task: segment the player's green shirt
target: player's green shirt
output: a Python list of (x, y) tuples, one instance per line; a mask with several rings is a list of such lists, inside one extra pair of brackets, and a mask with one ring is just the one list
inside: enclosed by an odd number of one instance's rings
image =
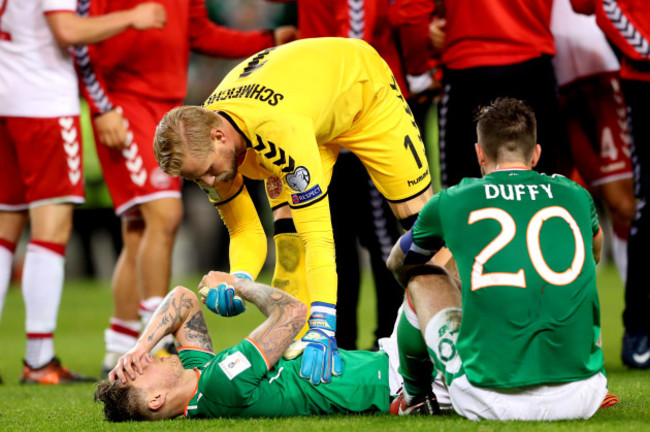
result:
[(345, 373), (341, 376), (333, 377), (331, 383), (312, 386), (309, 381), (299, 377), (301, 358), (289, 361), (281, 360), (269, 370), (265, 358), (250, 340), (246, 339), (239, 344), (217, 354), (195, 349), (181, 349), (179, 354), (185, 368), (195, 368), (199, 374), (197, 390), (187, 406), (185, 413), (186, 418), (243, 417), (271, 417), (335, 413), (388, 411), (390, 401), (388, 378), (388, 355), (382, 352), (352, 351), (339, 350), (343, 363)]
[(543, 175), (531, 170), (504, 170), (494, 172), (479, 179), (465, 179), (458, 185), (437, 194), (426, 204), (413, 228), (413, 242), (420, 248), (433, 250), (442, 238), (456, 260), (462, 284), (462, 302), (463, 316), (456, 346), (468, 379), (474, 385), (493, 388), (508, 388), (547, 383), (569, 382), (589, 377), (603, 369), (603, 356), (599, 346), (600, 330), (600, 315), (592, 241), (600, 229), (593, 200), (586, 190), (564, 177)]

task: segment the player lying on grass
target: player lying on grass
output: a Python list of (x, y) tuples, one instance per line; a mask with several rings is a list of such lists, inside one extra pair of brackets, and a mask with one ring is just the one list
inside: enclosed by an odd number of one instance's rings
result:
[[(539, 174), (531, 169), (539, 159), (541, 148), (536, 142), (536, 123), (533, 111), (519, 100), (503, 98), (482, 109), (478, 116), (476, 153), (484, 177), (463, 180), (459, 185), (436, 194), (425, 206), (413, 227), (392, 250), (388, 263), (408, 292), (411, 301), (400, 319), (397, 334), (405, 391), (395, 402), (395, 410), (403, 414), (428, 410), (422, 402), (430, 399), (432, 369), (442, 373), (454, 410), (468, 419), (519, 420), (548, 420), (590, 418), (597, 410), (608, 392), (600, 340), (600, 316), (595, 267), (600, 258), (602, 237), (594, 204), (586, 190), (564, 177)], [(447, 273), (426, 263), (443, 244), (447, 246), (454, 257), (461, 283), (461, 291)], [(420, 328), (424, 337), (420, 344), (412, 343)]]
[[(336, 377), (327, 385), (314, 386), (299, 377), (300, 360), (282, 360), (282, 353), (303, 325), (306, 317), (306, 306), (282, 291), (245, 280), (238, 280), (230, 287), (223, 285), (209, 293), (207, 303), (213, 310), (228, 300), (234, 305), (238, 302), (232, 298), (235, 294), (257, 305), (268, 319), (239, 344), (216, 355), (212, 353), (212, 342), (196, 295), (186, 288), (178, 287), (168, 294), (135, 347), (120, 359), (109, 379), (99, 383), (94, 399), (103, 403), (105, 417), (111, 421), (168, 419), (182, 415), (188, 418), (245, 417), (271, 417), (297, 415), (388, 411), (390, 399), (402, 385), (402, 379), (397, 372), (399, 362), (395, 337), (380, 340), (381, 352), (341, 350), (342, 359), (351, 373)], [(148, 354), (150, 347), (167, 334), (173, 334), (184, 347), (179, 350), (180, 358), (176, 356), (154, 359)], [(432, 388), (439, 398), (427, 401), (434, 410), (451, 408), (451, 403), (438, 376)], [(413, 346), (423, 343), (421, 333), (416, 333), (409, 342), (409, 335), (401, 334), (399, 343)], [(426, 305), (432, 302), (433, 290), (422, 290), (417, 297)], [(211, 277), (224, 277), (223, 273), (212, 272), (203, 279), (207, 287)], [(221, 301), (211, 298), (221, 296)], [(422, 382), (430, 383), (428, 378)]]
[[(182, 415), (189, 418), (244, 417), (273, 417), (297, 415), (372, 412), (388, 412), (391, 396), (395, 395), (401, 383), (396, 370), (397, 353), (394, 339), (383, 340), (382, 351), (339, 351), (348, 373), (333, 377), (330, 383), (316, 386), (299, 377), (301, 359), (285, 360), (280, 357), (305, 323), (307, 307), (291, 296), (272, 287), (218, 272), (210, 272), (201, 283), (207, 287), (214, 286), (222, 280), (228, 280), (231, 285), (221, 284), (207, 296), (207, 305), (212, 309), (242, 306), (233, 296), (237, 295), (257, 306), (267, 319), (239, 344), (215, 355), (198, 297), (185, 287), (175, 287), (157, 310), (134, 348), (120, 359), (107, 380), (99, 383), (94, 399), (104, 403), (104, 414), (109, 421), (169, 419)], [(181, 345), (178, 356), (154, 359), (147, 353), (166, 334), (172, 334)]]

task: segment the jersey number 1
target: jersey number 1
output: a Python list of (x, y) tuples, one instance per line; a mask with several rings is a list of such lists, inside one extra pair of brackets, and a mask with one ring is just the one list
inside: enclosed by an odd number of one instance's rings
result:
[[(526, 239), (528, 254), (535, 269), (544, 280), (556, 286), (563, 286), (573, 282), (580, 273), (585, 261), (585, 249), (582, 235), (576, 221), (566, 209), (556, 206), (541, 209), (530, 219), (526, 231)], [(468, 223), (472, 224), (478, 221), (488, 219), (496, 220), (501, 226), (501, 232), (475, 257), (471, 275), (471, 287), (472, 291), (491, 286), (510, 286), (526, 288), (525, 271), (521, 269), (515, 273), (483, 273), (484, 265), (514, 238), (517, 228), (514, 220), (511, 215), (502, 209), (494, 208), (487, 208), (470, 212)], [(539, 238), (543, 222), (553, 217), (558, 217), (567, 222), (573, 234), (575, 242), (575, 253), (570, 268), (560, 273), (553, 271), (546, 262), (542, 253)]]
[(416, 150), (412, 141), (408, 135), (406, 135), (404, 139), (404, 145), (405, 149), (410, 149), (411, 152), (414, 158), (418, 168), (422, 168), (422, 163), (420, 158)]

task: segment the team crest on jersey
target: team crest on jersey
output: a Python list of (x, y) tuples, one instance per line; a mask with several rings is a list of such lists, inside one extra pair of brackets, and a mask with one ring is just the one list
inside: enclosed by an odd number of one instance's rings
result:
[(149, 176), (149, 180), (152, 186), (158, 189), (166, 189), (170, 187), (172, 183), (172, 180), (170, 176), (162, 171), (158, 166), (150, 172)]
[(231, 380), (241, 373), (252, 366), (249, 360), (240, 352), (238, 351), (228, 356), (222, 361), (219, 364), (219, 366), (223, 371), (227, 377)]
[(278, 197), (282, 191), (282, 182), (279, 178), (275, 176), (270, 176), (266, 181), (266, 185), (267, 193), (269, 198), (274, 199)]
[(310, 174), (308, 170), (303, 166), (298, 166), (293, 172), (286, 175), (285, 179), (289, 187), (295, 191), (300, 192), (305, 192), (309, 184), (310, 180)]

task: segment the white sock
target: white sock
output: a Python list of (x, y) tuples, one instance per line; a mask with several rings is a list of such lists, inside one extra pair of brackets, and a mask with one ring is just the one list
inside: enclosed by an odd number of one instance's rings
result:
[(26, 354), (25, 361), (31, 368), (36, 369), (41, 368), (51, 361), (54, 356), (53, 341), (53, 337), (44, 337), (40, 338), (28, 337), (26, 345)]
[(2, 312), (8, 289), (11, 280), (12, 270), (13, 253), (16, 247), (10, 248), (13, 244), (6, 242), (7, 244), (3, 241), (0, 245), (0, 317), (1, 319)]
[(158, 307), (164, 299), (163, 297), (156, 296), (150, 297), (140, 302), (139, 307), (138, 313), (141, 319), (143, 327), (146, 327), (149, 321)]
[(104, 334), (105, 338), (105, 342), (106, 352), (104, 360), (104, 366), (111, 369), (114, 367), (118, 359), (136, 344), (141, 327), (141, 322), (138, 320), (122, 320), (111, 316), (110, 321), (111, 327), (106, 329)]
[(38, 368), (44, 366), (54, 357), (53, 338), (63, 286), (64, 276), (65, 247), (62, 245), (48, 244), (44, 242), (29, 242), (25, 258), (22, 282), (22, 290), (26, 311), (26, 329), (27, 337), (26, 356), (25, 360), (33, 368)]
[(614, 234), (612, 237), (612, 253), (614, 261), (622, 281), (624, 286), (626, 282), (627, 270), (627, 239), (623, 239)]
[[(432, 317), (426, 327), (425, 334), (425, 341), (427, 346), (435, 355), (438, 361), (444, 365), (445, 370), (449, 373), (454, 373), (460, 371), (461, 360), (456, 351), (456, 342), (458, 335), (461, 322), (462, 312), (461, 308), (457, 307), (449, 307), (440, 311)], [(439, 364), (433, 359), (437, 369)]]
[(410, 395), (407, 391), (405, 387), (403, 387), (402, 390), (404, 399), (406, 403), (407, 404), (411, 404), (414, 398), (414, 396)]

